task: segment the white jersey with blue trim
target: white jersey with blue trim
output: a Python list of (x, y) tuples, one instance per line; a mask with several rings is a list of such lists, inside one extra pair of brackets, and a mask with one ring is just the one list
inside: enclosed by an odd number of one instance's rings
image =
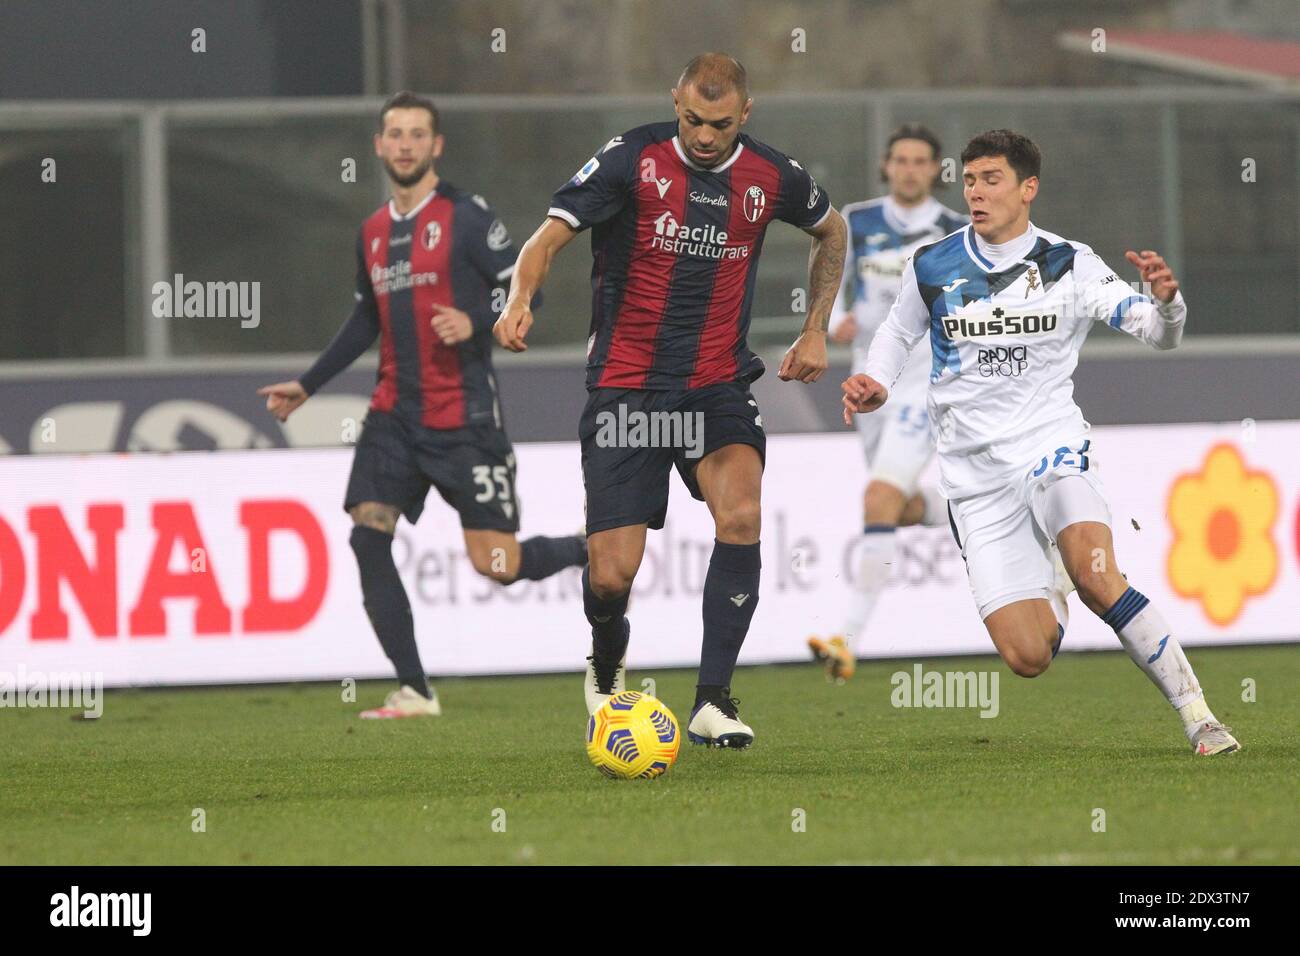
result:
[(865, 353), (876, 330), (884, 321), (898, 293), (906, 261), (920, 246), (937, 240), (967, 222), (966, 217), (946, 207), (932, 197), (913, 207), (904, 207), (887, 195), (844, 206), (841, 213), (848, 226), (849, 235), (843, 279), (832, 311), (833, 321), (851, 313), (857, 325), (853, 348)]
[(1187, 312), (1180, 293), (1169, 304), (1157, 304), (1125, 283), (1086, 245), (1037, 229), (1031, 222), (1026, 232), (1001, 246), (984, 243), (969, 225), (918, 249), (904, 269), (899, 295), (872, 342), (865, 373), (891, 388), (913, 347), (929, 334), (932, 361), (927, 401), (941, 466), (941, 489), (947, 498), (959, 498), (996, 488), (1012, 474), (1036, 462), (1044, 450), (1084, 436), (1090, 428), (1073, 398), (1072, 376), (1080, 348), (1094, 322), (1104, 322), (1163, 350), (1178, 345)]

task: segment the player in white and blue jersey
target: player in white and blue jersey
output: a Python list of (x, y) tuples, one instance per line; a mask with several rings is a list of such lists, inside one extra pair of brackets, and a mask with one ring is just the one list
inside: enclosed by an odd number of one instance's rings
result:
[(1083, 603), (1115, 631), (1126, 651), (1175, 708), (1196, 754), (1230, 753), (1240, 748), (1237, 739), (1212, 714), (1185, 654), (1158, 610), (1121, 574), (1114, 555), (1109, 511), (1098, 475), (1098, 450), (1088, 436), (1089, 426), (1073, 399), (1072, 375), (1080, 346), (1095, 322), (1104, 322), (1162, 350), (1179, 345), (1187, 311), (1172, 270), (1154, 250), (1125, 253), (1151, 295), (1134, 292), (1087, 246), (1035, 227), (1028, 215), (1039, 188), (1040, 152), (1027, 137), (1005, 129), (975, 136), (962, 153), (964, 191), (972, 224), (917, 251), (905, 268), (898, 297), (872, 343), (865, 370), (843, 382), (846, 425), (854, 412), (871, 412), (886, 404), (912, 349), (927, 335), (931, 344), (928, 407), (935, 428), (943, 491), (978, 610), (1000, 656), (1015, 673), (1031, 678), (1048, 669), (1068, 625), (1065, 597), (1076, 588)]
[[(871, 341), (897, 296), (905, 263), (918, 247), (936, 240), (965, 224), (966, 218), (938, 202), (931, 194), (941, 170), (941, 145), (935, 134), (921, 124), (906, 124), (890, 134), (879, 171), (888, 188), (887, 195), (846, 205), (842, 212), (851, 232), (843, 280), (832, 313), (831, 338), (853, 348), (853, 372), (863, 372)], [(947, 525), (946, 503), (935, 487), (919, 488), (919, 477), (935, 451), (926, 406), (928, 364), (920, 353), (907, 363), (891, 394), (890, 408), (885, 414), (859, 417), (856, 424), (870, 474), (863, 505), (864, 524), (850, 610), (842, 631), (825, 638), (813, 636), (807, 642), (815, 657), (826, 663), (828, 679), (843, 682), (855, 672), (855, 639), (862, 632), (888, 579), (895, 554), (896, 527), (916, 524)]]

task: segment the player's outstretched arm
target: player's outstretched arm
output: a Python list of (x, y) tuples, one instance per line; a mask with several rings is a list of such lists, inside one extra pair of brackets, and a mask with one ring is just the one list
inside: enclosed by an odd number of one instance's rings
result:
[(1179, 290), (1179, 284), (1165, 260), (1153, 250), (1145, 250), (1140, 254), (1128, 249), (1125, 254), (1126, 259), (1138, 268), (1143, 282), (1151, 288), (1155, 298), (1167, 304), (1173, 301)]
[(336, 375), (349, 366), (374, 343), (380, 332), (379, 315), (363, 252), (363, 238), (359, 233), (356, 248), (356, 301), (353, 311), (326, 348), (308, 370), (296, 380), (269, 385), (258, 390), (258, 394), (266, 396), (268, 409), (280, 422), (284, 422), (302, 404)]
[(1155, 301), (1154, 308), (1136, 309), (1128, 322), (1121, 321), (1121, 328), (1158, 349), (1165, 350), (1176, 348), (1180, 344), (1186, 319), (1186, 305), (1180, 293), (1179, 283), (1163, 257), (1153, 250), (1143, 250), (1140, 254), (1130, 250), (1125, 253), (1126, 260), (1137, 267), (1144, 286), (1150, 289)]
[(281, 422), (285, 422), (292, 413), (308, 399), (309, 395), (298, 379), (266, 386), (258, 389), (257, 394), (266, 397), (266, 408)]
[(801, 334), (785, 355), (778, 373), (779, 378), (787, 381), (793, 379), (807, 383), (817, 382), (828, 366), (826, 336), (831, 312), (840, 286), (847, 246), (847, 228), (841, 215), (832, 208), (817, 225), (805, 230), (813, 237), (809, 263), (809, 302), (806, 319)]
[(531, 303), (548, 275), (554, 256), (577, 235), (577, 230), (557, 218), (549, 217), (523, 245), (516, 261), (505, 308), (493, 327), (493, 335), (498, 343), (511, 351), (521, 352), (527, 349), (525, 338), (533, 322)]
[(846, 425), (852, 424), (852, 414), (876, 411), (888, 400), (888, 390), (879, 382), (862, 372), (851, 376), (842, 383), (843, 398), (842, 403), (844, 407), (843, 417)]
[(352, 314), (309, 370), (298, 379), (266, 386), (258, 390), (258, 394), (267, 397), (267, 409), (282, 423), (315, 392), (367, 350), (379, 334), (377, 313), (373, 306), (373, 299), (361, 296)]
[(1151, 295), (1137, 293), (1093, 252), (1085, 246), (1075, 258), (1075, 273), (1082, 314), (1097, 322), (1103, 322), (1160, 350), (1173, 349), (1180, 344), (1187, 313), (1186, 306), (1171, 268), (1156, 251), (1126, 252), (1126, 259), (1138, 269), (1143, 289)]
[[(849, 424), (851, 411), (872, 411), (884, 404), (888, 397), (888, 389), (897, 379), (911, 352), (924, 337), (929, 326), (930, 318), (929, 310), (919, 292), (913, 258), (905, 264), (899, 293), (886, 319), (873, 335), (865, 367), (865, 374), (854, 376), (844, 383), (846, 412), (845, 421)], [(859, 407), (849, 405), (850, 383), (858, 382), (853, 393), (865, 403)], [(865, 388), (867, 382), (875, 388)]]

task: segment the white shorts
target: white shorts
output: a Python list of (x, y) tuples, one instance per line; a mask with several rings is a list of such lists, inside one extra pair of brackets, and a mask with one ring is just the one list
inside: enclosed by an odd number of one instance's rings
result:
[(948, 502), (953, 532), (966, 564), (970, 588), (982, 619), (1014, 601), (1047, 597), (1054, 580), (1054, 562), (1049, 549), (1062, 529), (1077, 522), (1090, 521), (1110, 525), (1111, 519), (1090, 440), (1081, 437), (1047, 452), (1040, 460), (996, 490)]
[[(872, 478), (898, 487), (908, 498), (917, 492), (919, 477), (934, 454), (934, 446), (927, 408), (928, 390), (929, 349), (914, 350), (890, 393), (886, 404), (874, 413), (853, 416)], [(865, 355), (856, 355), (853, 372), (861, 372), (865, 364)]]

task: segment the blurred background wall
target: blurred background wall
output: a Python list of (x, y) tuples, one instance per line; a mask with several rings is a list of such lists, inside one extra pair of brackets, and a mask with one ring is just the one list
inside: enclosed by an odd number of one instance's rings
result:
[[(993, 126), (1018, 127), (1045, 150), (1043, 188), (1033, 216), (1045, 228), (1088, 242), (1117, 267), (1126, 247), (1161, 249), (1180, 272), (1194, 310), (1193, 336), (1294, 335), (1300, 327), (1300, 22), (1294, 0), (877, 0), (663, 2), (342, 0), (230, 0), (226, 2), (10, 0), (0, 6), (0, 333), (0, 363), (83, 358), (268, 355), (315, 352), (350, 311), (354, 230), (386, 194), (369, 142), (383, 94), (405, 86), (435, 95), (444, 111), (445, 178), (488, 197), (520, 243), (543, 218), (550, 194), (613, 134), (671, 115), (668, 90), (689, 55), (721, 48), (747, 63), (757, 102), (748, 132), (801, 159), (839, 205), (879, 193), (876, 165), (886, 135), (899, 122), (921, 120), (935, 127), (953, 161), (969, 135)], [(176, 273), (202, 281), (260, 281), (262, 322), (255, 330), (224, 319), (151, 319), (149, 288)], [(806, 281), (807, 237), (777, 226), (765, 246), (755, 313), (759, 340), (783, 341), (798, 324), (791, 297)], [(580, 242), (556, 267), (536, 342), (575, 349), (586, 339), (589, 261)], [(963, 210), (959, 187), (947, 185), (939, 199)], [(354, 183), (340, 174), (349, 159), (357, 165)], [(41, 177), (52, 160), (57, 178)]]

